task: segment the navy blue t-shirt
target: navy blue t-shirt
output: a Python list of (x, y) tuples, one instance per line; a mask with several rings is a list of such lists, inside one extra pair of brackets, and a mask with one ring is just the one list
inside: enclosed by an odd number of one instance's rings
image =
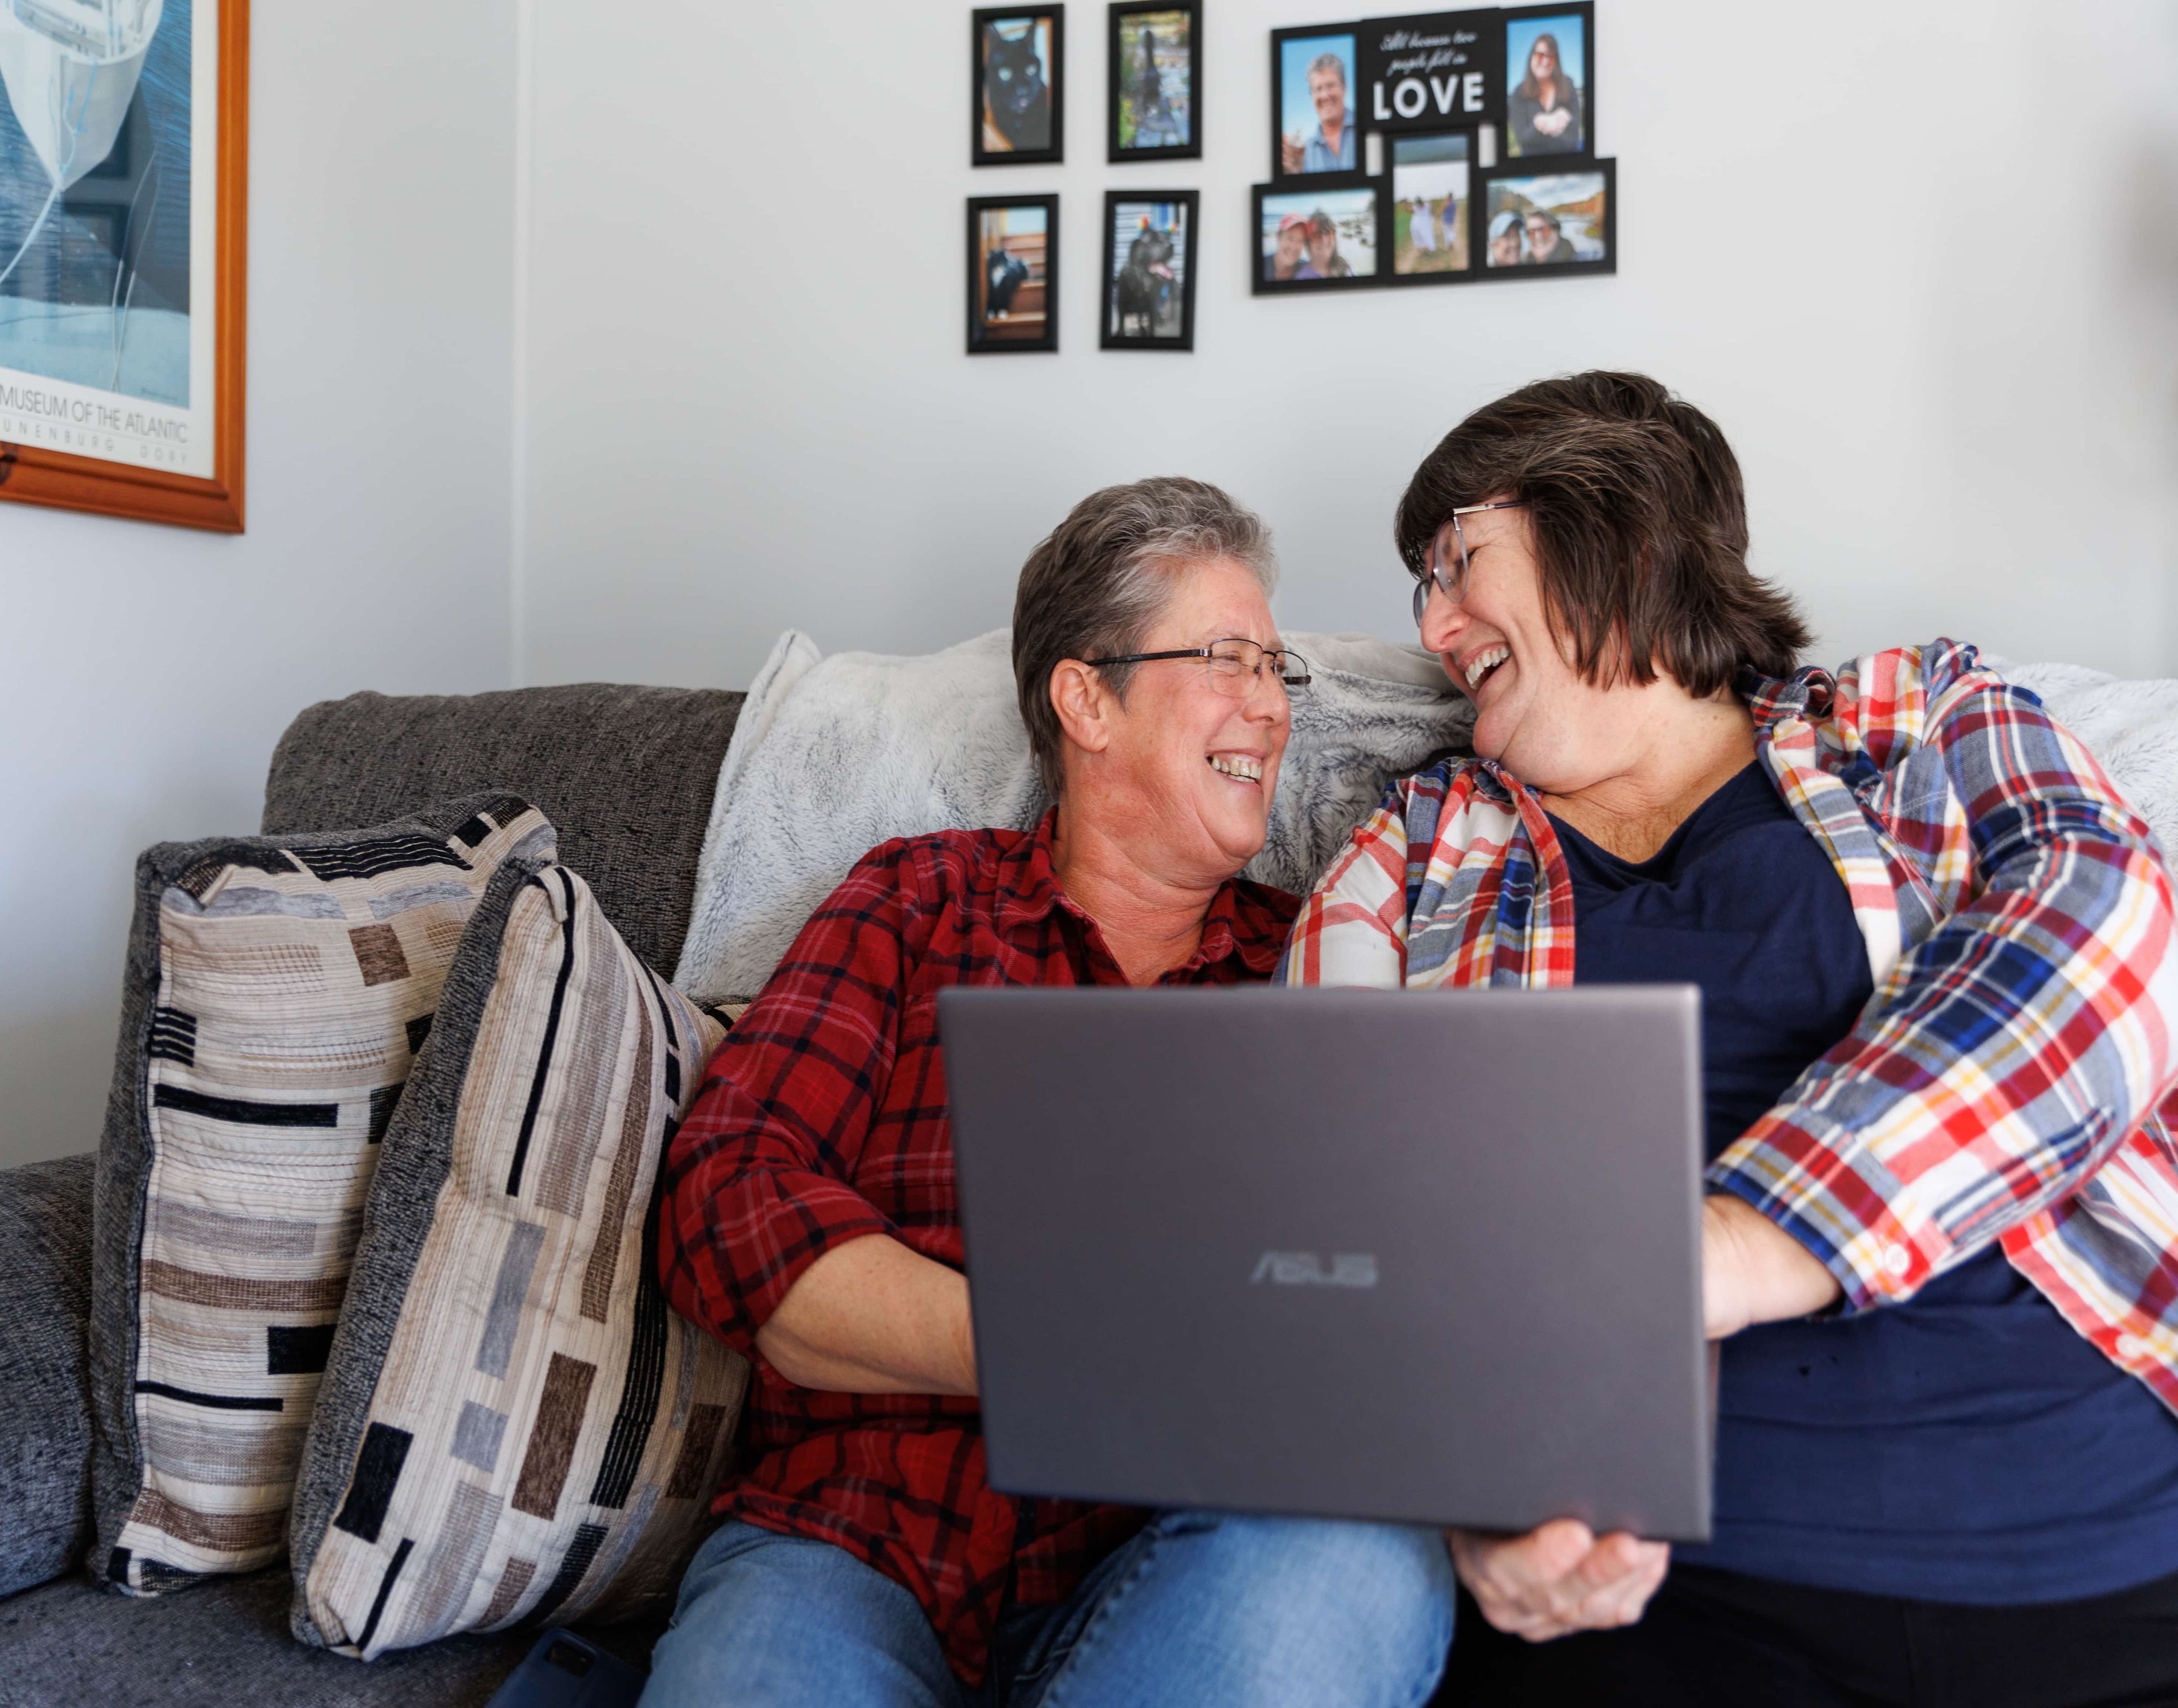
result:
[[(1723, 1346), (1712, 1543), (1675, 1550), (1677, 1560), (1787, 1581), (1923, 1599), (1998, 1605), (2105, 1594), (2178, 1571), (2178, 1423), (2143, 1385), (2109, 1363), (1992, 1247), (1929, 1283), (1908, 1301), (1847, 1317), (1759, 1325)], [(1848, 1033), (1873, 992), (1864, 942), (1836, 870), (1755, 764), (1714, 793), (1649, 862), (1623, 862), (1555, 818), (1573, 889), (1576, 983), (1691, 982), (1702, 988), (1707, 1153), (1712, 1159), (1776, 1103), (1805, 1068)]]

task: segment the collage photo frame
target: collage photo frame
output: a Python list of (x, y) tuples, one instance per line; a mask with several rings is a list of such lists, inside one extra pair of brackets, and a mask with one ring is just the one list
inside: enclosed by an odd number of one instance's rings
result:
[(1484, 8), (1294, 26), (1271, 31), (1270, 177), (1253, 190), (1250, 289), (1256, 295), (1528, 280), (1616, 272), (1617, 259), (1616, 161), (1594, 153), (1597, 51), (1593, 0)]

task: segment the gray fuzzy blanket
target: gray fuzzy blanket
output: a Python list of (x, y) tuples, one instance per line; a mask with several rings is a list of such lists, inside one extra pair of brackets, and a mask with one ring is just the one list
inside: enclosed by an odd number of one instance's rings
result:
[[(925, 657), (822, 654), (803, 634), (783, 635), (752, 688), (721, 769), (676, 985), (702, 1002), (747, 995), (760, 990), (809, 914), (867, 849), (890, 838), (953, 828), (1033, 825), (1048, 803), (1037, 779), (1015, 704), (1008, 632), (1001, 629)], [(1472, 710), (1452, 690), (1431, 654), (1367, 638), (1289, 633), (1289, 643), (1312, 663), (1314, 682), (1299, 696), (1267, 846), (1247, 875), (1305, 893), (1391, 781), (1468, 739)], [(2178, 681), (2126, 681), (2070, 665), (2012, 665), (1991, 659), (2085, 742), (2169, 849), (2178, 846)]]
[[(851, 653), (825, 657), (799, 632), (783, 635), (751, 690), (724, 762), (700, 865), (692, 922), (674, 983), (707, 1003), (760, 990), (809, 914), (867, 849), (888, 839), (952, 828), (1032, 827), (1050, 803), (1037, 780), (1016, 705), (1008, 631), (997, 630), (933, 654), (910, 658)], [(1453, 692), (1431, 654), (1365, 637), (1289, 633), (1287, 643), (1311, 661), (1314, 681), (1295, 697), (1294, 733), (1283, 764), (1267, 846), (1246, 875), (1305, 893), (1393, 780), (1467, 739), (1472, 709)]]

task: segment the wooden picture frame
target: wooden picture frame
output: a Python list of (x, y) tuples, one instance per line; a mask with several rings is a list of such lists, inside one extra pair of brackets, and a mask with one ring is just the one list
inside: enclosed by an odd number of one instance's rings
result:
[[(1100, 308), (1100, 348), (1106, 349), (1192, 351), (1194, 342), (1196, 288), (1200, 253), (1200, 192), (1193, 190), (1107, 191), (1103, 202), (1104, 261)], [(1163, 244), (1163, 254), (1135, 254), (1141, 238), (1153, 236)], [(1157, 323), (1175, 320), (1170, 330), (1160, 333)]]
[(1063, 163), (1064, 135), (1064, 7), (1059, 4), (981, 8), (971, 13), (971, 166)]
[[(16, 23), (33, 63), (69, 101), (34, 106), (28, 125), (12, 107), (0, 116), (0, 211), (13, 225), (0, 233), (0, 266), (14, 273), (8, 300), (37, 302), (68, 315), (19, 315), (0, 336), (0, 499), (231, 533), (244, 529), (249, 0), (168, 0), (152, 28), (121, 56), (94, 59), (54, 26)], [(98, 307), (85, 274), (110, 266), (110, 375), (94, 385), (104, 348), (52, 331), (64, 318), (79, 324)], [(186, 174), (189, 194), (177, 205), (170, 187)]]
[[(1249, 271), (1251, 295), (1302, 294), (1381, 287), (1386, 282), (1388, 259), (1384, 244), (1389, 201), (1388, 180), (1356, 172), (1296, 178), (1252, 187)], [(1333, 276), (1276, 276), (1284, 221), (1294, 220), (1312, 227), (1316, 213), (1328, 215), (1334, 230), (1333, 254), (1352, 269), (1349, 227), (1368, 216), (1370, 268)], [(1316, 261), (1305, 232), (1296, 265), (1313, 275)]]
[[(1108, 163), (1202, 158), (1202, 6), (1200, 0), (1114, 0), (1108, 8), (1107, 125)], [(1175, 96), (1164, 79), (1152, 89), (1143, 79), (1159, 72), (1155, 55), (1173, 56), (1171, 19), (1179, 19), (1185, 39), (1184, 90)], [(1152, 59), (1145, 68), (1140, 37), (1146, 30), (1153, 34)], [(1145, 144), (1138, 139), (1146, 134), (1155, 139)], [(1137, 110), (1146, 107), (1155, 109), (1147, 115)]]
[[(1059, 195), (976, 197), (967, 200), (966, 351), (969, 355), (1057, 352), (1059, 346)], [(1040, 219), (1015, 221), (1006, 216), (1040, 213)]]
[[(1479, 256), (1480, 279), (1535, 282), (1557, 277), (1609, 274), (1617, 271), (1616, 160), (1559, 156), (1484, 170), (1475, 192), (1471, 228)], [(1512, 264), (1497, 260), (1490, 236), (1496, 216), (1500, 211), (1523, 213), (1537, 205), (1548, 214), (1579, 259), (1537, 265), (1525, 259), (1529, 240), (1523, 233), (1524, 260)], [(1568, 221), (1579, 221), (1579, 229), (1568, 235), (1564, 231)], [(1593, 190), (1582, 194), (1587, 186), (1566, 180), (1593, 180)], [(1551, 186), (1543, 196), (1532, 194), (1530, 186)], [(1600, 211), (1590, 205), (1600, 198)], [(1588, 252), (1599, 244), (1601, 253)]]

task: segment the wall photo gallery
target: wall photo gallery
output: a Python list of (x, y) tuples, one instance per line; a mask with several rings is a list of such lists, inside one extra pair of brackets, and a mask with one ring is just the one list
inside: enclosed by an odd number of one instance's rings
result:
[(1254, 293), (1529, 280), (1617, 271), (1615, 161), (1594, 156), (1597, 49), (1593, 0), (1568, 3), (1483, 8), (1289, 27), (1271, 32), (1271, 178), (1255, 189), (1250, 276)]
[[(1567, 277), (1617, 271), (1616, 161), (1595, 154), (1598, 52), (1594, 0), (1562, 1), (1294, 25), (1270, 30), (1269, 173), (1250, 194), (1248, 289), (1259, 296)], [(1194, 348), (1202, 231), (1199, 189), (1122, 187), (1104, 193), (1097, 297), (1101, 349), (1189, 351)], [(1109, 0), (1104, 21), (1106, 161), (1115, 167), (1203, 157), (1204, 0)], [(972, 166), (1057, 164), (1064, 161), (1064, 7), (1054, 3), (971, 11)], [(970, 198), (966, 286), (969, 354), (1058, 351), (1059, 195)]]

